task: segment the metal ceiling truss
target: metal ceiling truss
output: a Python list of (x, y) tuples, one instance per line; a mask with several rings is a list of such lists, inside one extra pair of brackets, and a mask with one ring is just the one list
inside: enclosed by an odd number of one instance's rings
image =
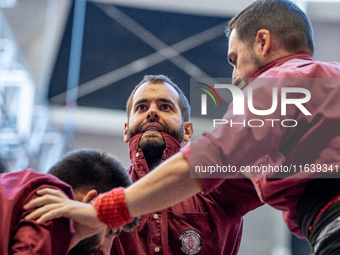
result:
[(35, 95), (35, 84), (31, 76), (24, 63), (24, 59), (7, 22), (0, 9), (0, 158), (7, 172), (18, 171), (27, 168), (33, 168), (40, 172), (46, 172), (49, 167), (65, 152), (66, 142), (63, 134), (57, 131), (51, 124), (49, 120), (49, 108), (47, 104), (36, 102)]

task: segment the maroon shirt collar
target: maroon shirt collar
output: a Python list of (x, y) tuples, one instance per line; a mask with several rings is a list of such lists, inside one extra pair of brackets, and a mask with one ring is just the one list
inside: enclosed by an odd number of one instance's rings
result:
[[(181, 143), (175, 138), (164, 132), (160, 132), (164, 139), (166, 144), (166, 147), (163, 153), (161, 162), (162, 161), (163, 161), (170, 157), (179, 151), (181, 147)], [(138, 147), (138, 142), (143, 133), (143, 132), (137, 134), (130, 139), (129, 146), (129, 152), (131, 164), (132, 163), (139, 159), (144, 159), (144, 155), (142, 150)]]
[(279, 66), (288, 61), (292, 59), (300, 59), (313, 60), (309, 54), (303, 53), (296, 53), (285, 56), (284, 56), (275, 60), (260, 68), (252, 74), (249, 78), (252, 79), (256, 78), (261, 75), (261, 74), (274, 67)]

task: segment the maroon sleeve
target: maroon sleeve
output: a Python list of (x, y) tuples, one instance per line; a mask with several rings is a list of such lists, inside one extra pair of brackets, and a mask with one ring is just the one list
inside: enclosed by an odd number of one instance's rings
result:
[[(25, 220), (25, 216), (33, 210), (22, 211), (17, 229), (11, 239), (9, 254), (14, 254), (37, 255), (35, 254), (44, 255), (60, 255), (67, 254), (72, 235), (70, 219), (65, 218), (61, 218), (50, 221), (44, 224), (38, 224), (34, 221), (30, 220)], [(25, 202), (26, 203), (37, 197), (36, 192), (39, 189), (47, 187), (61, 190), (55, 186), (47, 185), (43, 185), (40, 187), (32, 191)]]
[(227, 179), (219, 186), (213, 190), (210, 194), (213, 196), (217, 196), (217, 198), (220, 203), (229, 214), (243, 216), (250, 211), (255, 209), (260, 206), (264, 204), (259, 198), (251, 180), (244, 178), (235, 178), (231, 179)]
[[(224, 178), (201, 178), (204, 188), (205, 189), (201, 192), (204, 193), (209, 193), (215, 187), (219, 186), (224, 180)], [(190, 165), (190, 141), (186, 146), (180, 149), (180, 150), (184, 157), (188, 162)], [(191, 168), (191, 165), (190, 166)]]
[(181, 152), (185, 158), (188, 162), (190, 165), (190, 141), (186, 146), (180, 149)]
[[(260, 200), (254, 187), (252, 181), (239, 174), (239, 178), (223, 179), (225, 178), (201, 178), (204, 186), (204, 193), (207, 193), (213, 190), (211, 194), (212, 196), (216, 196), (222, 207), (231, 214), (236, 214), (240, 216), (244, 215), (248, 212), (255, 209), (264, 204)], [(190, 165), (190, 143), (180, 150)]]

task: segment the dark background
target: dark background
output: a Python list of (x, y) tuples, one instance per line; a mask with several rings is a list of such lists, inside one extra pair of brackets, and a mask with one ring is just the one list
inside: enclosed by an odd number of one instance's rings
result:
[[(156, 51), (102, 11), (105, 7), (110, 9), (111, 5), (101, 5), (87, 2), (83, 43), (79, 84), (82, 84), (148, 55)], [(169, 46), (187, 38), (224, 22), (226, 26), (229, 19), (223, 18), (165, 12), (115, 6), (117, 8), (142, 26)], [(160, 63), (150, 67), (82, 97), (78, 98), (78, 106), (84, 106), (125, 110), (126, 101), (133, 89), (146, 74), (164, 74), (170, 77), (183, 91), (189, 99), (190, 76), (180, 68), (167, 59)], [(227, 61), (227, 50), (228, 40), (221, 30), (221, 36), (185, 52), (180, 54), (198, 67), (211, 77), (231, 77), (232, 68)], [(72, 7), (60, 48), (50, 84), (48, 96), (49, 99), (65, 91), (67, 84), (74, 6)], [(65, 99), (50, 100), (51, 103), (61, 105), (65, 103)]]

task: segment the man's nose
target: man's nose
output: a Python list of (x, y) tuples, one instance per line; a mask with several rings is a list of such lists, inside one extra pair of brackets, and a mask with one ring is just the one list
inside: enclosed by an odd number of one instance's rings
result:
[(150, 107), (147, 113), (147, 119), (159, 119), (159, 114), (157, 109), (156, 106), (150, 106)]

